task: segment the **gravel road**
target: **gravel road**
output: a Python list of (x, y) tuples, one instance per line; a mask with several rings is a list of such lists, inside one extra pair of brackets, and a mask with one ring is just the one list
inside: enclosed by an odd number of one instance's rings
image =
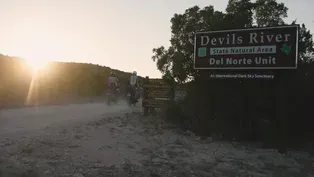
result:
[(283, 155), (271, 149), (261, 149), (235, 143), (214, 141), (210, 138), (206, 139), (201, 139), (190, 132), (184, 132), (165, 122), (159, 117), (142, 117), (140, 107), (128, 108), (124, 103), (108, 106), (103, 102), (93, 103), (38, 107), (40, 108), (26, 108), (1, 110), (0, 115), (0, 177), (38, 177), (60, 177), (64, 176), (75, 177), (96, 177), (100, 176), (135, 177), (139, 176), (146, 177), (187, 177), (218, 176), (222, 177), (249, 176), (267, 177), (272, 176), (313, 176), (314, 161), (310, 154), (303, 152), (289, 152), (288, 155)]

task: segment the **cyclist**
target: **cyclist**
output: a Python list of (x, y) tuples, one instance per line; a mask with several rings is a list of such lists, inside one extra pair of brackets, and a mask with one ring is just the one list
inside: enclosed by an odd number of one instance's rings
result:
[(108, 82), (109, 88), (112, 92), (113, 91), (114, 94), (116, 94), (116, 92), (118, 85), (118, 81), (119, 81), (114, 72), (111, 72), (109, 77), (108, 78)]
[(135, 71), (133, 71), (132, 75), (131, 75), (128, 83), (129, 87), (128, 91), (129, 90), (130, 90), (132, 95), (132, 98), (134, 98), (137, 85), (138, 85), (137, 78), (137, 72)]

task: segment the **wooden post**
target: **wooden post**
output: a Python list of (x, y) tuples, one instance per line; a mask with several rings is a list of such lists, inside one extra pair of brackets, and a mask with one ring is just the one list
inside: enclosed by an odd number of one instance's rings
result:
[(143, 83), (144, 91), (142, 103), (142, 106), (144, 110), (144, 116), (147, 116), (148, 114), (148, 107), (146, 105), (148, 95), (147, 88), (146, 90), (145, 85), (148, 85), (149, 83), (149, 78), (147, 75), (144, 80), (144, 85)]

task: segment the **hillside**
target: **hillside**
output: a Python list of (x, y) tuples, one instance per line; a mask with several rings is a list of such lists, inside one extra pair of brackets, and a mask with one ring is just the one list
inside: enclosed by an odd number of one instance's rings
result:
[(32, 72), (26, 64), (25, 60), (15, 57), (7, 56), (0, 54), (0, 108), (18, 107), (26, 105), (55, 104), (62, 102), (72, 102), (79, 99), (97, 96), (101, 95), (103, 93), (107, 79), (111, 71), (116, 72), (121, 84), (121, 88), (123, 89), (131, 73), (129, 73), (104, 66), (83, 63), (65, 62), (53, 62), (48, 65), (37, 73), (36, 78), (32, 73)]

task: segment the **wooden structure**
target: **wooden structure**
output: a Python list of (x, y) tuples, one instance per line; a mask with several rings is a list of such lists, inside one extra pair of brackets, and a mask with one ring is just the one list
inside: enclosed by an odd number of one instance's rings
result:
[(144, 91), (144, 95), (142, 103), (142, 107), (144, 108), (144, 115), (148, 115), (149, 111), (154, 111), (155, 108), (162, 108), (166, 106), (169, 102), (169, 101), (173, 100), (174, 96), (174, 89), (165, 83), (164, 83), (162, 79), (149, 79), (149, 77), (145, 77), (143, 85)]

